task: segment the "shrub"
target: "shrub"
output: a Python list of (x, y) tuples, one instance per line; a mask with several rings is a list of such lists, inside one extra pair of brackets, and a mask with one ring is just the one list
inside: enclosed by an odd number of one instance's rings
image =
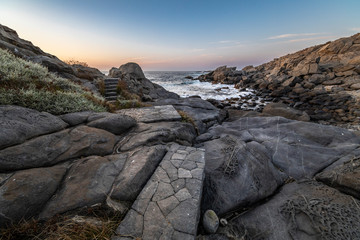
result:
[(119, 80), (117, 86), (117, 94), (119, 94), (120, 95), (122, 99), (127, 100), (135, 100), (140, 101), (140, 97), (136, 94), (128, 92), (127, 85), (126, 81), (122, 80)]
[(198, 136), (200, 134), (194, 119), (185, 112), (180, 110), (178, 110), (178, 112), (182, 119), (182, 123), (183, 122), (191, 123), (194, 127), (197, 133)]
[(89, 65), (85, 62), (78, 61), (73, 59), (68, 59), (70, 60), (65, 60), (64, 62), (70, 65), (80, 65), (85, 67), (89, 67)]
[(85, 89), (80, 85), (69, 80), (59, 77), (52, 73), (48, 72), (47, 68), (35, 63), (30, 62), (16, 57), (7, 51), (0, 49), (0, 105), (16, 105), (34, 109), (41, 111), (45, 111), (56, 115), (73, 112), (90, 110), (91, 111), (106, 111), (105, 100), (101, 97), (96, 96), (91, 92)]

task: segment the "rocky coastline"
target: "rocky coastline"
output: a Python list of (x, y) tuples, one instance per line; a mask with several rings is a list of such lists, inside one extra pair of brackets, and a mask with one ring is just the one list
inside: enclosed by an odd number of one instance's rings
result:
[(269, 62), (256, 67), (248, 66), (240, 70), (236, 70), (236, 68), (223, 66), (205, 75), (199, 77), (199, 81), (208, 81), (214, 83), (219, 83), (234, 84), (238, 89), (251, 88), (259, 91), (261, 97), (269, 101), (280, 102), (307, 113), (312, 121), (330, 124), (337, 124), (341, 126), (359, 126), (360, 118), (359, 112), (360, 106), (359, 102), (360, 62), (359, 54), (360, 50), (360, 33), (355, 35), (305, 49), (298, 52), (281, 57)]
[(85, 111), (56, 115), (14, 105), (0, 105), (0, 232), (23, 220), (36, 219), (42, 222), (64, 214), (74, 220), (80, 217), (84, 222), (101, 221), (89, 210), (96, 208), (108, 214), (122, 215), (111, 235), (113, 240), (140, 239), (360, 239), (360, 234), (360, 170), (360, 138), (358, 133), (338, 126), (349, 124), (355, 127), (358, 123), (359, 100), (358, 102), (360, 34), (303, 50), (283, 57), (257, 67), (247, 67), (238, 72), (235, 68), (222, 67), (199, 78), (205, 81), (218, 82), (256, 89), (261, 97), (273, 102), (254, 111), (242, 111), (196, 97), (181, 98), (146, 79), (139, 65), (130, 63), (112, 69), (108, 77), (88, 68), (81, 67), (82, 73), (17, 36), (16, 31), (0, 25), (0, 46), (30, 61), (39, 61), (52, 71), (88, 86), (96, 93), (102, 92), (98, 83), (107, 78), (117, 79), (122, 91), (145, 103), (147, 107), (101, 112)]

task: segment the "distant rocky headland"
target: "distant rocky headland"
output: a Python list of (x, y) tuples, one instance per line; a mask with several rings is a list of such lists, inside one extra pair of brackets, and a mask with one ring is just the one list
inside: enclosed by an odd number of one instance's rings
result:
[(359, 125), (360, 121), (360, 97), (359, 93), (360, 87), (360, 33), (347, 38), (342, 38), (334, 41), (308, 48), (298, 52), (281, 57), (269, 62), (256, 67), (250, 66), (246, 67), (241, 70), (234, 68), (224, 66), (198, 78), (202, 81), (209, 81), (213, 83), (220, 83), (235, 84), (237, 88), (252, 88), (258, 90), (263, 98), (267, 98), (273, 101), (282, 102), (291, 107), (304, 111), (309, 115), (311, 120), (336, 124), (344, 124)]
[(247, 67), (239, 71), (235, 68), (221, 67), (199, 78), (203, 81), (220, 82), (257, 90), (258, 96), (270, 102), (256, 111), (244, 111), (213, 100), (206, 101), (196, 96), (182, 98), (147, 79), (138, 63), (128, 63), (110, 70), (108, 77), (96, 69), (79, 65), (70, 65), (19, 37), (13, 29), (0, 25), (0, 89), (6, 98), (0, 96), (0, 235), (5, 239), (82, 239), (105, 239), (119, 240), (130, 239), (275, 239), (360, 239), (360, 139), (359, 134), (360, 34), (330, 42), (279, 58), (257, 67)]

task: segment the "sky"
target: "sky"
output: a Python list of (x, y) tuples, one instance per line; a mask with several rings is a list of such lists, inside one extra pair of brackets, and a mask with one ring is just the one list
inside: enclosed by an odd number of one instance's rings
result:
[(360, 31), (360, 0), (215, 0), (70, 0), (0, 0), (0, 23), (17, 31), (21, 38), (28, 40), (46, 52), (53, 54), (62, 60), (76, 60), (84, 62), (101, 70), (108, 70), (112, 67), (117, 67), (128, 62), (137, 62), (145, 71), (152, 70), (210, 70), (222, 65), (235, 66), (239, 68), (249, 65), (258, 65), (287, 54), (318, 44), (342, 37), (348, 37)]

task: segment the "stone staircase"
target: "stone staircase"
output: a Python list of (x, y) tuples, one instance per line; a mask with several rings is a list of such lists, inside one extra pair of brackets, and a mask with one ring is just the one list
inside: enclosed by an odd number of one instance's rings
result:
[(204, 150), (191, 147), (187, 147), (176, 144), (174, 144), (164, 158), (133, 204), (131, 208), (117, 229), (116, 236), (113, 236), (112, 240), (140, 239), (146, 240), (159, 239), (165, 239), (194, 240), (196, 236), (198, 223), (200, 216), (200, 208), (204, 176), (205, 156)]
[(120, 80), (117, 78), (108, 78), (104, 80), (105, 84), (105, 99), (108, 101), (112, 101), (117, 99), (117, 90), (116, 92), (118, 81)]

